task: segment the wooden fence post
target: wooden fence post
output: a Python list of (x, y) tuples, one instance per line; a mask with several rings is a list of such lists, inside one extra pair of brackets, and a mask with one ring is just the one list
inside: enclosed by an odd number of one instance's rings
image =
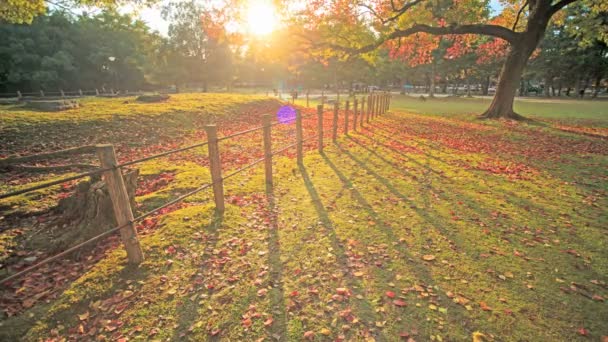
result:
[(138, 239), (136, 230), (133, 222), (134, 218), (131, 207), (129, 198), (121, 171), (116, 165), (118, 165), (113, 145), (110, 144), (96, 145), (97, 154), (102, 168), (114, 168), (103, 173), (103, 177), (106, 184), (111, 199), (115, 217), (118, 225), (124, 227), (120, 229), (121, 238), (126, 250), (129, 264), (139, 264), (145, 259)]
[(296, 110), (296, 141), (297, 163), (300, 165), (304, 164), (303, 163), (303, 148), (302, 127), (302, 119), (301, 112), (300, 110)]
[(338, 120), (339, 103), (337, 102), (334, 103), (333, 119), (332, 141), (335, 142), (336, 142), (337, 138)]
[(377, 115), (378, 101), (378, 97), (375, 93), (375, 95), (373, 95), (373, 102), (372, 115), (372, 119), (374, 119)]
[(366, 115), (366, 122), (368, 123), (370, 122), (370, 118), (372, 105), (372, 94), (368, 95), (368, 101)]
[(347, 100), (345, 104), (345, 108), (344, 123), (344, 134), (347, 135), (348, 135), (349, 118), (349, 114), (350, 104), (348, 100)]
[(323, 153), (323, 105), (318, 105), (317, 108), (317, 113), (318, 123), (317, 127), (318, 135), (318, 149), (319, 153)]
[(357, 125), (358, 107), (358, 99), (356, 98), (354, 99), (353, 108), (354, 109), (353, 116), (353, 131), (356, 131), (357, 129)]
[(263, 124), (263, 133), (265, 160), (265, 180), (266, 190), (267, 194), (271, 194), (273, 189), (272, 168), (272, 156), (271, 123), (271, 114), (264, 114), (262, 118)]
[(224, 199), (223, 182), (221, 168), (221, 163), (219, 151), (219, 146), (217, 134), (217, 129), (216, 125), (206, 125), (205, 129), (208, 141), (208, 150), (210, 171), (213, 184), (214, 198), (216, 206), (216, 211), (221, 214), (225, 209)]
[(385, 93), (384, 97), (383, 108), (383, 114), (386, 114), (388, 106), (387, 107), (388, 101), (388, 95), (389, 97), (388, 93)]
[(45, 95), (43, 90), (41, 88), (40, 90), (40, 97), (44, 97)]
[(363, 128), (365, 112), (365, 97), (364, 95), (361, 99), (361, 105), (360, 120), (359, 118), (360, 123), (360, 127), (361, 129)]

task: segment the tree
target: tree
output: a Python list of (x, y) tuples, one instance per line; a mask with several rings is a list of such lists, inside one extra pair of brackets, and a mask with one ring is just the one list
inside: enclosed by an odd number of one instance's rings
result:
[(155, 61), (152, 57), (161, 39), (158, 35), (150, 33), (143, 22), (134, 20), (126, 15), (121, 15), (114, 11), (105, 11), (93, 16), (85, 14), (76, 17), (63, 11), (54, 11), (47, 15), (37, 17), (31, 25), (9, 24), (0, 24), (0, 35), (7, 38), (0, 40), (0, 90), (11, 92), (18, 90), (25, 91), (36, 91), (40, 89), (67, 90), (98, 88), (103, 85), (117, 89), (137, 89), (147, 84), (146, 78), (150, 71), (156, 69), (150, 65)]
[[(552, 17), (562, 9), (577, 0), (527, 0), (521, 4), (510, 26), (495, 22), (480, 15), (479, 9), (488, 8), (488, 2), (475, 0), (455, 1), (436, 1), (410, 0), (405, 2), (389, 1), (369, 1), (357, 4), (357, 6), (345, 5), (341, 8), (333, 8), (328, 4), (318, 5), (308, 11), (318, 14), (319, 9), (326, 5), (332, 10), (334, 18), (328, 22), (334, 24), (342, 20), (342, 25), (350, 25), (350, 28), (343, 29), (354, 33), (368, 27), (371, 20), (374, 30), (379, 33), (369, 41), (355, 40), (330, 34), (331, 30), (326, 30), (323, 43), (313, 43), (314, 46), (331, 49), (349, 54), (358, 54), (371, 52), (388, 41), (398, 40), (422, 33), (433, 35), (484, 35), (500, 39), (509, 43), (509, 49), (501, 71), (496, 94), (490, 106), (481, 117), (488, 118), (500, 118), (521, 119), (513, 110), (513, 101), (523, 72), (528, 60), (539, 44)], [(361, 6), (367, 10), (368, 17), (359, 15)], [(360, 18), (347, 20), (348, 16)], [(330, 25), (322, 25), (327, 29)], [(595, 6), (592, 2), (588, 6)]]
[[(125, 1), (113, 0), (59, 0), (55, 1), (45, 0), (2, 0), (0, 3), (0, 23), (4, 22), (16, 24), (31, 24), (35, 18), (44, 14), (47, 12), (47, 6), (50, 5), (57, 10), (68, 10), (71, 8), (79, 8), (91, 6), (104, 9), (114, 9), (119, 4), (124, 4), (129, 2), (129, 0)], [(150, 5), (156, 2), (156, 0), (133, 0), (130, 2), (140, 5)]]

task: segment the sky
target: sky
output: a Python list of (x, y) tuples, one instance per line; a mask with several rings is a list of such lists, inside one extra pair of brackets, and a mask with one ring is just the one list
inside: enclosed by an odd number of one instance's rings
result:
[[(169, 23), (162, 18), (160, 9), (164, 1), (161, 1), (152, 7), (146, 7), (138, 10), (139, 14), (138, 18), (147, 23), (147, 24), (152, 30), (157, 31), (164, 36), (168, 36), (168, 31)], [(493, 12), (493, 14), (497, 14), (503, 7), (499, 0), (490, 0), (490, 6)], [(131, 13), (134, 11), (134, 7), (130, 5), (124, 6), (119, 10), (122, 13)]]

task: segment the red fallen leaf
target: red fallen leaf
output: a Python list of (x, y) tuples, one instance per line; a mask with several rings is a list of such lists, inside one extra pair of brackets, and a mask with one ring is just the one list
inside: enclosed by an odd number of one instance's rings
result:
[(165, 252), (168, 254), (175, 254), (177, 250), (176, 249), (174, 246), (169, 246), (166, 250)]
[(309, 340), (313, 340), (315, 335), (313, 331), (306, 331), (304, 334), (304, 338)]
[(249, 318), (245, 318), (247, 319), (242, 320), (241, 324), (246, 328), (249, 328), (252, 324), (253, 323), (251, 319)]
[(604, 299), (602, 296), (598, 295), (594, 295), (593, 294), (592, 299), (596, 301), (602, 301), (603, 303)]
[(267, 320), (263, 323), (265, 327), (270, 327), (273, 323), (273, 319), (271, 315)]
[(386, 294), (387, 297), (391, 298), (395, 298), (396, 294), (395, 293), (391, 291), (387, 291)]
[(400, 299), (398, 299), (393, 301), (393, 304), (399, 307), (402, 307), (407, 306), (407, 303)]
[(258, 297), (262, 297), (266, 295), (268, 290), (266, 289), (260, 289), (259, 291), (258, 289), (257, 295)]
[(580, 327), (577, 331), (578, 334), (582, 336), (589, 336), (589, 331), (583, 327)]
[(295, 297), (299, 296), (299, 292), (297, 291), (293, 291), (288, 295), (291, 297)]
[(481, 301), (479, 304), (482, 310), (485, 311), (490, 311), (493, 309), (487, 305), (484, 301)]
[(337, 288), (336, 291), (339, 295), (349, 295), (350, 293), (350, 291), (346, 288)]

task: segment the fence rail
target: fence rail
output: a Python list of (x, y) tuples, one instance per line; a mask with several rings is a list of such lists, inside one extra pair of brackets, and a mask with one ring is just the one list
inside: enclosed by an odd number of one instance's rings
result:
[[(271, 192), (273, 185), (272, 158), (296, 146), (297, 163), (301, 165), (303, 161), (303, 143), (316, 138), (318, 151), (322, 153), (324, 145), (324, 107), (321, 103), (317, 108), (317, 112), (303, 117), (300, 110), (296, 110), (295, 124), (296, 128), (296, 137), (295, 142), (272, 152), (272, 127), (280, 122), (272, 123), (270, 115), (263, 115), (262, 126), (256, 127), (221, 137), (217, 137), (217, 127), (213, 125), (206, 125), (207, 141), (118, 164), (113, 145), (96, 145), (95, 150), (100, 161), (101, 168), (69, 177), (6, 193), (0, 194), (0, 199), (11, 197), (94, 175), (102, 174), (107, 185), (114, 210), (117, 226), (48, 258), (0, 280), (0, 284), (6, 283), (73, 252), (120, 230), (122, 243), (127, 251), (128, 262), (132, 264), (140, 264), (144, 258), (134, 224), (165, 208), (182, 201), (188, 197), (213, 187), (215, 207), (218, 214), (222, 214), (224, 210), (223, 182), (228, 179), (265, 161), (265, 180), (267, 193)], [(209, 165), (212, 181), (138, 216), (134, 217), (121, 171), (124, 167), (203, 146), (207, 146), (209, 154)], [(219, 142), (259, 130), (263, 131), (263, 139), (264, 157), (222, 176)], [(360, 129), (364, 124), (364, 117), (369, 124), (370, 119), (387, 112), (389, 108), (391, 95), (387, 93), (371, 94), (367, 97), (368, 107), (365, 111), (365, 98), (360, 102), (354, 101), (352, 112), (347, 101), (344, 112), (344, 133), (348, 135), (348, 117), (353, 116), (353, 130), (357, 131), (357, 115), (361, 116), (359, 120)], [(317, 116), (317, 133), (303, 139), (302, 119)], [(336, 141), (339, 110), (339, 103), (335, 102), (333, 110), (332, 141)]]

